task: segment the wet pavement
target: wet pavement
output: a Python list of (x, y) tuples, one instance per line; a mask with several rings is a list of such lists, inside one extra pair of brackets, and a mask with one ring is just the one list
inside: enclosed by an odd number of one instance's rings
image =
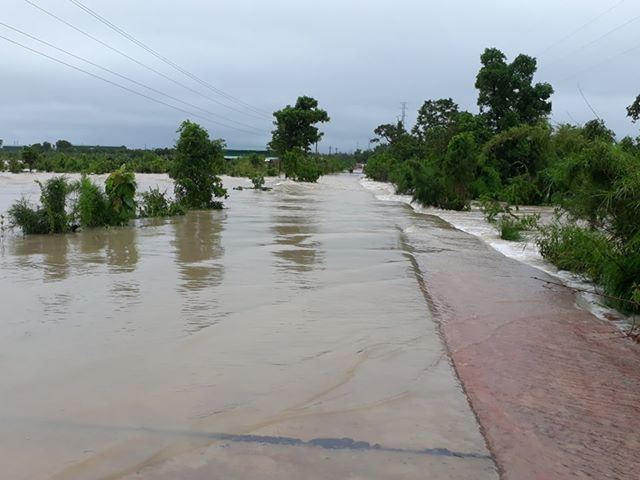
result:
[[(538, 270), (502, 256), (475, 238), (458, 231), (443, 231), (444, 222), (434, 217), (416, 215), (415, 224), (407, 235), (416, 264), (424, 280), (424, 287), (435, 306), (435, 316), (441, 324), (456, 368), (481, 424), (504, 479), (524, 480), (569, 479), (607, 479), (630, 480), (639, 478), (637, 463), (640, 450), (640, 347), (621, 335), (617, 327), (575, 307), (576, 296), (566, 288), (548, 285), (532, 277), (549, 278)], [(434, 250), (432, 245), (441, 245), (442, 249)]]

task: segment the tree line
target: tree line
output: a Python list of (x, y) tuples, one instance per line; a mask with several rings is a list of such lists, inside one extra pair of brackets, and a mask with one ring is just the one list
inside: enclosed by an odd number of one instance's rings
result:
[[(521, 54), (510, 62), (500, 50), (490, 47), (480, 56), (481, 66), (476, 78), (478, 113), (463, 112), (452, 98), (426, 100), (418, 111), (415, 125), (409, 132), (401, 122), (380, 125), (374, 130), (376, 147), (367, 160), (365, 172), (371, 179), (394, 183), (399, 194), (408, 194), (421, 204), (448, 209), (468, 209), (472, 200), (480, 200), (489, 209), (493, 221), (499, 213), (503, 235), (517, 238), (517, 229), (532, 228), (532, 218), (517, 218), (511, 206), (526, 204), (559, 206), (562, 218), (555, 224), (541, 229), (536, 236), (542, 255), (560, 267), (582, 274), (600, 284), (620, 308), (640, 312), (640, 138), (625, 137), (619, 140), (601, 119), (594, 119), (582, 125), (552, 125), (548, 119), (552, 109), (551, 97), (554, 91), (550, 83), (534, 83), (537, 66), (536, 58)], [(637, 121), (640, 117), (640, 96), (626, 109), (630, 120)]]

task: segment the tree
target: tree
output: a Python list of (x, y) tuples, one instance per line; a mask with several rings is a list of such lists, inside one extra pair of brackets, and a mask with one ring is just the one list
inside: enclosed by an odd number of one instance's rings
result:
[(21, 158), (26, 166), (28, 167), (30, 172), (32, 170), (38, 158), (37, 148), (27, 146), (23, 148), (21, 154)]
[(318, 100), (307, 96), (302, 96), (297, 99), (295, 106), (288, 105), (281, 110), (274, 112), (276, 130), (272, 130), (272, 139), (268, 147), (282, 157), (288, 152), (296, 150), (306, 153), (310, 152), (310, 147), (321, 139), (323, 135), (315, 125), (328, 122), (330, 119), (326, 111), (318, 108)]
[(208, 132), (199, 125), (188, 120), (183, 122), (177, 132), (181, 134), (176, 146), (175, 162), (171, 175), (175, 182), (175, 191), (176, 199), (186, 207), (196, 209), (222, 208), (222, 203), (213, 199), (227, 197), (227, 191), (223, 187), (221, 179), (217, 175), (222, 171), (224, 163), (224, 142), (220, 140), (211, 141)]
[(373, 130), (376, 137), (370, 141), (375, 143), (384, 140), (388, 144), (393, 146), (395, 144), (406, 134), (404, 127), (400, 121), (396, 124), (381, 124)]
[(56, 150), (61, 151), (67, 151), (72, 150), (73, 146), (69, 141), (60, 139), (61, 140), (56, 141)]
[(443, 167), (445, 178), (447, 178), (458, 202), (464, 206), (468, 201), (470, 196), (469, 192), (471, 184), (475, 178), (477, 167), (478, 148), (473, 133), (468, 132), (455, 135), (449, 142)]
[(450, 129), (456, 122), (459, 111), (458, 105), (450, 98), (446, 99), (430, 100), (425, 101), (418, 111), (416, 123), (411, 132), (420, 140), (424, 142), (441, 132)]
[(639, 118), (640, 120), (640, 95), (638, 95), (633, 103), (628, 107), (627, 108), (628, 116), (633, 120), (631, 121), (636, 122)]
[(592, 141), (599, 140), (611, 143), (615, 142), (615, 133), (607, 127), (604, 121), (600, 119), (594, 119), (585, 123), (583, 129), (583, 134), (585, 138)]
[(543, 119), (550, 114), (552, 105), (549, 99), (553, 93), (553, 89), (549, 83), (539, 83), (533, 84), (533, 78), (537, 69), (537, 62), (535, 58), (522, 54), (517, 56), (511, 64), (506, 63), (506, 57), (500, 50), (493, 48), (487, 48), (481, 56), (482, 66), (477, 76), (475, 86), (479, 90), (478, 105), (482, 114), (486, 116), (488, 123), (494, 131), (499, 132), (521, 124), (533, 124)]

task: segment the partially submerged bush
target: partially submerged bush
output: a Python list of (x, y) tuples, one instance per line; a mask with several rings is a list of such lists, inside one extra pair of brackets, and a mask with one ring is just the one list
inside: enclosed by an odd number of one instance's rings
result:
[(66, 211), (67, 198), (72, 189), (65, 177), (54, 177), (43, 183), (37, 181), (41, 190), (40, 200), (42, 205), (34, 207), (24, 198), (14, 203), (7, 213), (12, 227), (20, 227), (24, 234), (36, 234), (63, 233), (69, 231), (71, 218)]
[(123, 225), (136, 217), (136, 212), (137, 208), (135, 198), (137, 185), (135, 179), (135, 174), (127, 170), (124, 165), (117, 170), (110, 174), (105, 183), (105, 191), (108, 200), (110, 224), (119, 225)]
[(540, 216), (536, 214), (518, 216), (511, 214), (503, 214), (497, 223), (500, 233), (500, 237), (505, 240), (512, 241), (521, 241), (523, 238), (523, 232), (531, 232), (536, 230)]
[(254, 189), (258, 189), (256, 190), (262, 189), (265, 183), (265, 180), (263, 176), (256, 176), (251, 178), (251, 180), (254, 186)]
[(611, 296), (609, 303), (625, 311), (640, 312), (640, 305), (637, 301), (640, 285), (640, 241), (636, 239), (628, 244), (618, 244), (604, 233), (593, 229), (579, 227), (574, 224), (564, 225), (554, 224), (543, 228), (536, 242), (542, 256), (560, 269), (577, 273), (602, 286), (606, 294)]
[(36, 234), (45, 234), (49, 233), (49, 227), (47, 221), (45, 210), (32, 206), (24, 197), (14, 203), (7, 212), (10, 227), (20, 227), (25, 235)]
[(74, 216), (83, 227), (95, 227), (109, 224), (108, 201), (106, 195), (99, 186), (90, 180), (87, 176), (83, 175), (81, 179), (76, 186), (78, 193), (78, 197), (74, 209)]
[(70, 229), (70, 218), (66, 211), (67, 198), (72, 189), (72, 187), (64, 176), (59, 177), (54, 177), (46, 181), (45, 183), (37, 182), (41, 189), (41, 197), (42, 207), (46, 214), (48, 223), (50, 229), (50, 233), (64, 233)]
[(488, 222), (494, 224), (500, 233), (500, 237), (505, 240), (512, 241), (519, 241), (523, 239), (523, 232), (532, 232), (538, 229), (538, 225), (540, 218), (540, 214), (532, 214), (518, 215), (514, 214), (510, 205), (501, 203), (488, 197), (481, 198), (481, 207)]
[(186, 213), (186, 209), (183, 205), (168, 198), (166, 191), (161, 191), (157, 186), (141, 194), (141, 200), (139, 204), (139, 216), (144, 218), (151, 217), (163, 217), (179, 215), (183, 215)]

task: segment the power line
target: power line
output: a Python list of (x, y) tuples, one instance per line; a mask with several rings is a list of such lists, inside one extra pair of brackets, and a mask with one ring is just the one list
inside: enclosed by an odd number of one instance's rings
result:
[(608, 31), (599, 37), (583, 45), (572, 51), (560, 58), (550, 62), (550, 66), (551, 65), (558, 63), (579, 52), (587, 48), (619, 30), (640, 19), (640, 15), (639, 15), (629, 20), (622, 24)]
[(73, 4), (98, 20), (122, 36), (140, 47), (160, 60), (186, 76), (197, 82), (221, 96), (241, 106), (254, 112), (271, 118), (271, 114), (249, 104), (229, 94), (198, 77), (156, 51), (133, 36), (104, 17), (88, 7), (79, 0), (68, 0)]
[(130, 78), (115, 71), (72, 53), (34, 36), (28, 33), (0, 21), (0, 26), (2, 26), (58, 51), (78, 60), (116, 76), (155, 93), (192, 108), (194, 108), (210, 115), (221, 118), (225, 121), (233, 123), (248, 128), (256, 130), (258, 132), (261, 130), (253, 126), (224, 117), (214, 112), (201, 108), (194, 104), (187, 102)]
[(174, 79), (152, 67), (149, 66), (118, 49), (101, 40), (60, 17), (29, 0), (23, 0), (27, 3), (53, 18), (96, 42), (113, 51), (142, 67), (169, 81), (211, 101), (223, 107), (237, 112), (246, 115), (255, 117), (255, 115), (226, 104), (195, 89), (179, 81)]
[(592, 106), (586, 97), (579, 84), (578, 83), (577, 87), (583, 99), (589, 108), (599, 121), (600, 120), (601, 120), (600, 116), (598, 114)]
[(590, 20), (571, 32), (567, 35), (561, 38), (546, 48), (542, 51), (538, 53), (538, 57), (543, 55), (565, 41), (571, 38), (578, 33), (615, 9), (627, 0), (620, 0), (619, 2)]
[(192, 116), (202, 118), (212, 123), (231, 129), (243, 132), (244, 133), (253, 134), (255, 133), (216, 121), (177, 106), (168, 103), (132, 89), (128, 87), (68, 63), (32, 48), (9, 38), (0, 35), (0, 38), (8, 42), (21, 47), (36, 54), (90, 76), (129, 92), (157, 103)]
[(610, 62), (626, 55), (636, 50), (640, 49), (640, 44), (638, 44), (616, 55), (606, 58), (603, 60), (586, 68), (581, 70), (576, 73), (567, 76), (561, 79), (561, 81), (565, 81), (587, 72), (599, 67)]

